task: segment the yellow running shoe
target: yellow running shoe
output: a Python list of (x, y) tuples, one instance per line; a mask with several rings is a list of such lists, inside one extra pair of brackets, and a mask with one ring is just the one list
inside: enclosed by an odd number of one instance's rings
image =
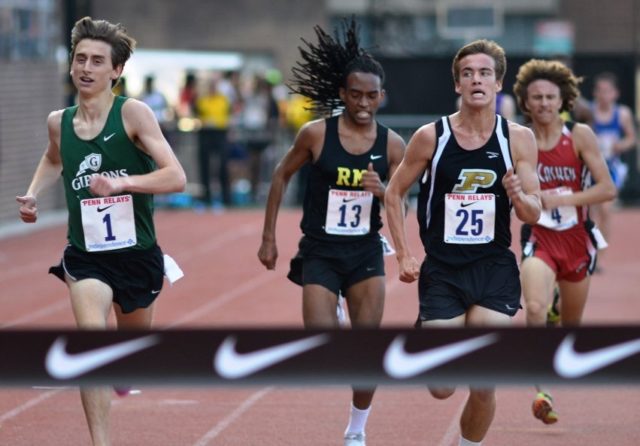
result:
[(561, 318), (560, 311), (558, 307), (559, 299), (560, 299), (559, 290), (557, 285), (554, 290), (554, 296), (552, 304), (549, 305), (547, 313), (546, 323), (547, 327), (556, 327), (560, 325)]
[(555, 424), (558, 420), (558, 415), (553, 409), (553, 402), (552, 397), (548, 394), (544, 392), (539, 392), (536, 397), (532, 405), (532, 409), (533, 413), (536, 418), (541, 420), (545, 424)]

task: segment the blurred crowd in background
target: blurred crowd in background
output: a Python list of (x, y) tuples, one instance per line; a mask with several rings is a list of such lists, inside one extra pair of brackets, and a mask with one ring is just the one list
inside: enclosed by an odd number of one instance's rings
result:
[[(74, 21), (85, 15), (123, 23), (140, 41), (115, 92), (144, 100), (154, 109), (166, 135), (188, 174), (187, 193), (159, 198), (159, 205), (217, 210), (263, 204), (273, 168), (290, 145), (297, 130), (311, 118), (305, 98), (289, 94), (286, 84), (299, 55), (300, 39), (311, 38), (314, 24), (336, 27), (344, 17), (356, 16), (364, 43), (385, 68), (387, 97), (377, 117), (407, 140), (418, 127), (440, 115), (455, 111), (455, 95), (449, 78), (451, 55), (463, 42), (482, 37), (494, 39), (506, 49), (508, 66), (503, 93), (510, 94), (518, 67), (533, 57), (563, 56), (585, 81), (581, 86), (584, 103), (591, 107), (594, 101), (594, 81), (599, 73), (611, 71), (618, 79), (616, 103), (629, 107), (637, 124), (640, 70), (640, 3), (636, 0), (612, 0), (611, 6), (603, 9), (597, 0), (500, 0), (479, 2), (475, 0), (367, 0), (304, 0), (213, 2), (136, 1), (54, 0), (0, 1), (0, 172), (0, 222), (15, 221), (15, 196), (23, 192), (46, 143), (45, 123), (47, 112), (70, 105), (74, 95), (66, 81), (69, 32)], [(640, 204), (640, 181), (637, 148), (620, 154), (629, 172), (618, 198), (624, 206)], [(301, 203), (304, 168), (287, 190), (286, 203), (294, 205)], [(63, 209), (60, 187), (42, 200), (42, 211)], [(505, 94), (504, 106), (514, 108)], [(523, 120), (516, 108), (514, 119)]]
[[(138, 98), (150, 106), (168, 140), (191, 174), (188, 190), (183, 194), (158, 198), (159, 204), (176, 207), (191, 207), (200, 210), (257, 205), (265, 201), (271, 173), (276, 162), (301, 126), (313, 118), (307, 98), (289, 92), (279, 71), (270, 68), (263, 73), (235, 71), (185, 71), (183, 83), (176, 86), (176, 100), (171, 102), (171, 95), (157, 89), (155, 75), (145, 75), (142, 90), (138, 95), (127, 90), (127, 77), (122, 77), (114, 89), (115, 94)], [(298, 191), (292, 202), (300, 202)]]

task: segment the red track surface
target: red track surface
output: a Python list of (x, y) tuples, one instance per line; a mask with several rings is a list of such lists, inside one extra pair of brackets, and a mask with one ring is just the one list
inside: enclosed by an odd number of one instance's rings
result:
[[(159, 239), (164, 250), (176, 259), (187, 275), (173, 287), (166, 286), (156, 306), (156, 328), (301, 326), (300, 289), (285, 278), (289, 258), (294, 254), (299, 236), (299, 211), (281, 211), (278, 232), (280, 259), (275, 273), (264, 270), (256, 258), (262, 223), (262, 211), (242, 211), (219, 214), (196, 214), (189, 211), (162, 211), (157, 214)], [(212, 445), (238, 446), (339, 445), (348, 417), (350, 389), (342, 387), (320, 387), (167, 388), (143, 388), (141, 394), (119, 399), (114, 395), (112, 419), (113, 445), (153, 446)], [(499, 446), (524, 445), (567, 446), (640, 445), (640, 387), (611, 386), (607, 387), (572, 387), (552, 388), (561, 420), (556, 426), (544, 426), (530, 415), (533, 387), (499, 388), (497, 415), (484, 444)], [(0, 329), (26, 329), (74, 326), (65, 285), (47, 273), (47, 268), (58, 261), (65, 243), (63, 225), (0, 241)], [(435, 401), (423, 387), (383, 387), (378, 390), (367, 430), (369, 446), (421, 445), (458, 446), (458, 417), (467, 392), (463, 387), (448, 401)], [(38, 445), (61, 446), (90, 444), (77, 389), (0, 388), (0, 445)], [(640, 288), (640, 244), (636, 235), (640, 222), (640, 211), (623, 209), (614, 216), (614, 233), (605, 260), (605, 273), (594, 277), (584, 322), (592, 324), (639, 323), (640, 306), (636, 291)], [(416, 285), (401, 284), (397, 279), (395, 259), (387, 258), (387, 300), (384, 322), (386, 326), (411, 326), (417, 310)], [(422, 253), (413, 216), (407, 229), (416, 255)], [(522, 312), (516, 318), (516, 324), (523, 324)]]

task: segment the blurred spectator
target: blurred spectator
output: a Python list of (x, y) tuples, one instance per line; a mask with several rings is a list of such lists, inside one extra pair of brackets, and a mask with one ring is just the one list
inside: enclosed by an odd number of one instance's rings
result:
[(244, 131), (246, 143), (249, 154), (250, 177), (252, 201), (257, 202), (259, 189), (262, 154), (274, 141), (279, 119), (279, 109), (272, 93), (272, 85), (263, 77), (255, 76), (250, 91), (243, 99), (242, 118), (242, 127)]
[[(565, 122), (571, 121), (580, 123), (584, 123), (592, 126), (593, 120), (593, 116), (591, 104), (581, 94), (575, 101), (574, 108), (570, 111), (562, 111), (561, 116)], [(562, 63), (575, 73), (572, 58), (564, 54), (560, 54), (552, 58), (552, 60), (556, 60)]]
[[(596, 134), (602, 154), (607, 164), (614, 183), (619, 191), (622, 187), (628, 174), (628, 166), (620, 159), (623, 153), (635, 147), (636, 143), (636, 133), (633, 115), (629, 107), (618, 103), (619, 93), (617, 78), (613, 73), (605, 72), (600, 74), (595, 78), (593, 94), (594, 100), (592, 107), (593, 117), (593, 129)], [(610, 235), (610, 216), (612, 211), (613, 203), (607, 202), (592, 206), (593, 218), (607, 240)]]
[[(311, 101), (307, 98), (298, 94), (292, 94), (286, 108), (285, 121), (288, 129), (292, 135), (296, 134), (304, 124), (314, 119), (314, 114), (311, 110)], [(305, 192), (309, 168), (309, 163), (307, 163), (297, 172), (296, 191), (295, 199), (297, 204), (303, 204)]]
[(154, 83), (155, 79), (153, 75), (145, 76), (145, 80), (144, 82), (145, 86), (143, 95), (141, 96), (141, 100), (149, 106), (153, 112), (164, 134), (166, 132), (168, 127), (173, 118), (173, 114), (166, 99), (162, 93), (155, 89)]
[(112, 90), (115, 96), (123, 96), (128, 97), (128, 94), (126, 84), (126, 79), (123, 75), (118, 80), (115, 86), (113, 86)]
[(203, 191), (202, 198), (206, 207), (214, 204), (211, 189), (211, 180), (210, 169), (211, 155), (215, 153), (218, 158), (218, 173), (223, 203), (227, 206), (231, 204), (228, 168), (227, 138), (231, 117), (231, 105), (228, 98), (218, 88), (220, 78), (215, 76), (209, 81), (208, 92), (196, 100), (196, 114), (202, 126), (199, 132), (199, 141), (198, 156), (200, 175)]
[(196, 113), (197, 89), (196, 86), (196, 77), (194, 73), (188, 72), (186, 75), (184, 85), (180, 91), (176, 110), (178, 118), (191, 118), (195, 117)]

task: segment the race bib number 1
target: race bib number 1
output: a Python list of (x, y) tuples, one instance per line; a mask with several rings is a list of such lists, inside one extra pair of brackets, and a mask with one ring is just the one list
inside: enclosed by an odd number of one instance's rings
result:
[(328, 195), (327, 212), (325, 226), (325, 232), (331, 234), (351, 236), (368, 234), (370, 230), (370, 220), (373, 197), (373, 193), (366, 191), (354, 191), (330, 189)]
[(452, 244), (482, 244), (491, 242), (494, 238), (495, 230), (495, 195), (490, 193), (486, 194), (460, 194), (450, 193), (445, 195), (445, 219), (444, 242)]
[(133, 206), (133, 199), (131, 195), (120, 195), (122, 196), (102, 197), (81, 200), (81, 214), (86, 250), (92, 252), (119, 249), (135, 246), (137, 242)]

